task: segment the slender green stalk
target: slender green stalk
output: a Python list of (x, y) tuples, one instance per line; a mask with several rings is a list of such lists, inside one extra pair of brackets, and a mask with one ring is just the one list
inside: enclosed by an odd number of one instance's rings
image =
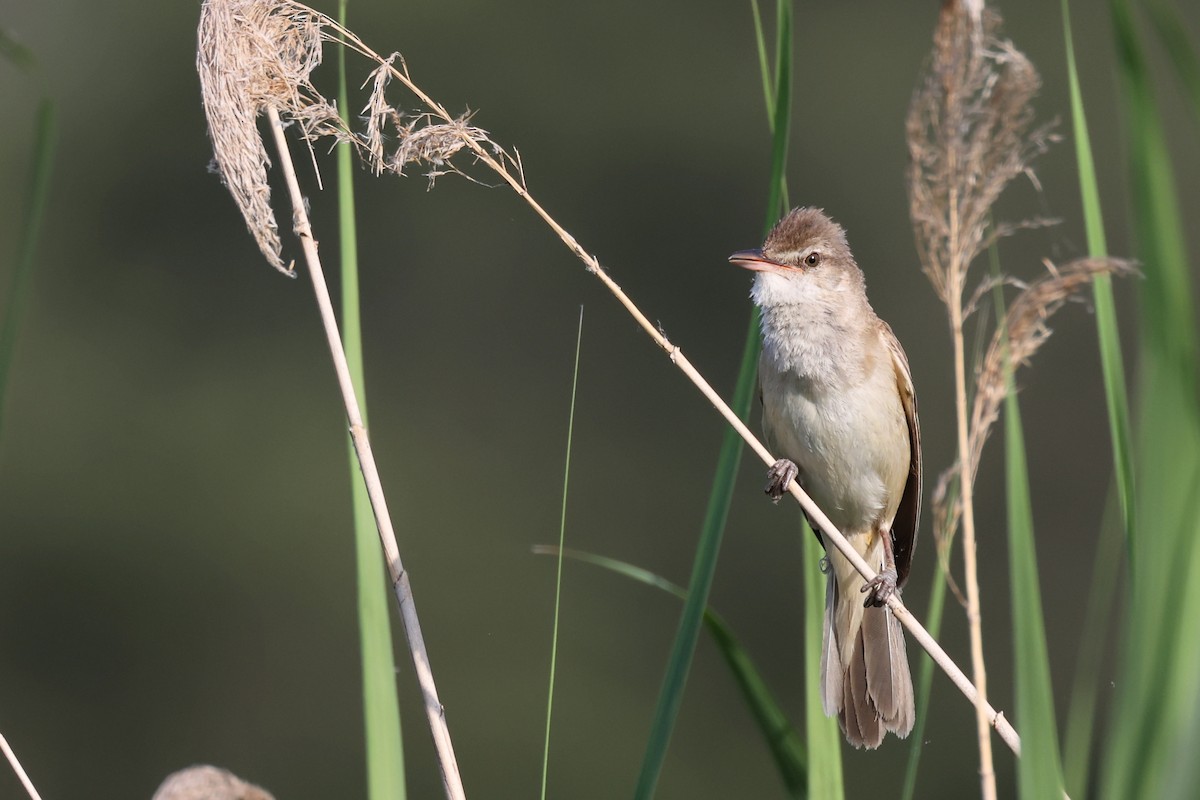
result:
[[(928, 653), (922, 649), (918, 674), (914, 683), (915, 699), (915, 718), (914, 727), (909, 737), (909, 753), (900, 800), (911, 800), (915, 797), (916, 783), (925, 742), (924, 733), (926, 726), (933, 685), (932, 680), (936, 665)], [(940, 635), (940, 628), (944, 618), (945, 599), (948, 588), (953, 539), (951, 530), (945, 553), (937, 553), (937, 562), (931, 576), (930, 598), (926, 618), (927, 631), (936, 640)], [(977, 328), (972, 350), (972, 364), (981, 364), (987, 338), (983, 319), (986, 315), (986, 307), (982, 307), (979, 314), (981, 320)], [(956, 486), (952, 482), (947, 490), (950, 495), (948, 502), (952, 505), (957, 501), (955, 496)], [(968, 386), (968, 404), (974, 403), (975, 386)]]
[(774, 79), (762, 21), (761, 13), (758, 6), (758, 0), (751, 0), (751, 9), (755, 35), (756, 53), (758, 57), (767, 121), (769, 126), (774, 126), (774, 101), (776, 80)]
[(1100, 667), (1105, 664), (1104, 650), (1113, 626), (1113, 607), (1116, 599), (1122, 552), (1127, 544), (1120, 520), (1115, 488), (1110, 495), (1094, 557), (1084, 619), (1069, 700), (1064, 738), (1063, 761), (1064, 779), (1067, 793), (1074, 798), (1089, 798), (1092, 745), (1095, 736), (1097, 695), (1100, 685)]
[(725, 659), (768, 746), (789, 796), (795, 800), (808, 799), (808, 759), (804, 743), (764, 681), (747, 653), (733, 637), (732, 633), (722, 619), (709, 610), (705, 615), (705, 624), (719, 651)]
[[(820, 658), (823, 636), (825, 596), (825, 579), (818, 567), (824, 553), (816, 537), (811, 535), (806, 522), (802, 522), (804, 606), (805, 679), (805, 736), (808, 746), (811, 767), (808, 772), (808, 793), (815, 798), (841, 798), (844, 794), (840, 732), (836, 721), (824, 714), (820, 676)], [(776, 68), (773, 82), (774, 94), (770, 91), (772, 83), (766, 70), (765, 42), (755, 4), (756, 37), (764, 81), (764, 94), (774, 140), (773, 174), (785, 175), (786, 144), (790, 121), (791, 39), (792, 26), (789, 3), (778, 3), (777, 10)], [(768, 209), (779, 207), (782, 213), (788, 210), (787, 183), (782, 179), (772, 183), (768, 199)], [(768, 227), (775, 220), (768, 215)]]
[(1015, 390), (1010, 388), (1005, 403), (1006, 481), (1014, 627), (1016, 710), (1023, 734), (1022, 757), (1017, 760), (1018, 782), (1021, 797), (1031, 799), (1061, 796), (1063, 782), (1054, 709), (1054, 696), (1050, 673), (1036, 560), (1029, 482), (1019, 407)]
[(786, 177), (787, 142), (790, 130), (792, 31), (791, 3), (777, 1), (776, 25), (775, 68), (773, 81), (767, 66), (767, 51), (756, 0), (752, 4), (755, 25), (756, 45), (763, 77), (764, 101), (772, 138), (772, 163), (764, 235), (773, 226), (777, 218), (787, 212), (790, 207)]
[(1145, 344), (1165, 356), (1173, 376), (1188, 380), (1187, 390), (1195, 397), (1197, 374), (1197, 345), (1190, 273), (1168, 146), (1149, 80), (1148, 68), (1138, 40), (1128, 0), (1113, 0), (1114, 22), (1122, 68), (1121, 77), (1128, 108), (1129, 144), (1131, 163), (1133, 212), (1138, 253), (1145, 267), (1143, 300)]
[(556, 575), (554, 611), (549, 678), (540, 797), (545, 800), (546, 795), (552, 714), (556, 669), (562, 578), (563, 555), (570, 466), (580, 358), (582, 331), (584, 313), (581, 305), (578, 325), (567, 435), (560, 519), (560, 526)]
[[(400, 712), (395, 678), (396, 670), (389, 615), (389, 603), (385, 589), (383, 558), (374, 516), (352, 439), (347, 436), (351, 482), (357, 573), (358, 601), (368, 795), (371, 800), (405, 798), (405, 776)], [(337, 146), (340, 257), (341, 267), (342, 337), (355, 391), (361, 402), (364, 425), (367, 419), (359, 295), (356, 220), (353, 187), (354, 158), (350, 144), (342, 143)], [(337, 48), (340, 114), (346, 119), (350, 103), (346, 83), (345, 48)], [(339, 0), (339, 21), (345, 24), (346, 0)]]
[[(932, 689), (932, 680), (935, 668), (934, 660), (922, 649), (918, 676), (916, 682), (916, 715), (914, 728), (910, 736), (910, 748), (900, 800), (911, 800), (915, 797), (916, 783), (924, 742), (924, 733)], [(928, 611), (925, 617), (928, 632), (936, 640), (940, 635), (940, 627), (943, 620), (947, 581), (940, 567), (936, 567), (933, 574)]]
[(809, 759), (808, 788), (810, 797), (826, 800), (836, 800), (844, 796), (841, 748), (842, 737), (836, 719), (826, 716), (823, 709), (820, 677), (820, 663), (822, 646), (826, 592), (826, 578), (820, 571), (819, 564), (825, 553), (815, 536), (810, 535), (805, 523), (803, 534), (803, 591), (805, 602), (804, 624), (805, 698), (805, 730)]
[[(1132, 550), (1135, 514), (1130, 420), (1126, 390), (1126, 378), (1120, 342), (1111, 278), (1102, 274), (1093, 283), (1095, 313), (1117, 490), (1127, 539)], [(1099, 192), (1086, 117), (1076, 65), (1070, 22), (1068, 0), (1062, 0), (1062, 13), (1076, 155), (1089, 255), (1095, 259), (1108, 256)]]
[[(1134, 552), (1136, 518), (1132, 439), (1126, 381), (1111, 279), (1100, 275), (1093, 284), (1094, 305), (1114, 465), (1115, 487), (1122, 525), (1103, 524), (1097, 545), (1082, 638), (1072, 685), (1065, 735), (1063, 760), (1065, 787), (1071, 796), (1080, 798), (1088, 796), (1089, 768), (1102, 649), (1110, 623), (1109, 616), (1115, 594), (1119, 560), (1113, 544), (1114, 537), (1123, 534), (1127, 554)], [(1068, 0), (1062, 0), (1062, 16), (1076, 155), (1089, 255), (1099, 258), (1108, 254), (1093, 156), (1074, 52)]]
[(1146, 10), (1163, 46), (1190, 101), (1191, 109), (1198, 123), (1200, 121), (1200, 59), (1197, 55), (1197, 49), (1187, 36), (1187, 28), (1176, 9), (1163, 0), (1151, 0), (1144, 5)]
[[(655, 791), (681, 701), (712, 582), (742, 452), (742, 439), (733, 429), (726, 429), (689, 582), (689, 591), (669, 658), (634, 794), (640, 800), (648, 800)], [(786, 130), (790, 104), (791, 13), (787, 2), (780, 0), (779, 7), (780, 32), (775, 106), (770, 189), (766, 216), (768, 229), (777, 218), (781, 200), (787, 142)], [(731, 408), (740, 419), (747, 420), (755, 391), (759, 341), (757, 312), (751, 312)]]
[[(1019, 796), (1031, 800), (1062, 796), (1063, 784), (1054, 707), (1054, 701), (1038, 576), (1031, 496), (1023, 429), (1011, 362), (1006, 356), (1004, 414), (1007, 512), (1008, 520), (1016, 711), (1023, 730), (1022, 756), (1017, 763)], [(1007, 338), (1005, 325), (1006, 313), (1002, 285), (998, 282), (993, 291), (998, 330)], [(999, 278), (1001, 274), (997, 246), (990, 247), (993, 277)]]
[(4, 411), (8, 382), (20, 329), (27, 305), (36, 259), (36, 252), (48, 197), (55, 157), (57, 134), (55, 107), (50, 100), (44, 99), (39, 106), (36, 117), (32, 173), (28, 195), (29, 206), (21, 236), (15, 269), (12, 275), (3, 322), (0, 328), (0, 437), (3, 433), (5, 417)]

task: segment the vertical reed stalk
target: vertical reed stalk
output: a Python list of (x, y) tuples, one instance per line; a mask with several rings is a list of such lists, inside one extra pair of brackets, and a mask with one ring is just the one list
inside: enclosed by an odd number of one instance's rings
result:
[[(976, 715), (976, 733), (980, 758), (981, 795), (986, 800), (996, 800), (996, 788), (986, 690), (986, 671), (983, 648), (980, 600), (977, 572), (977, 553), (973, 501), (973, 480), (969, 448), (962, 304), (957, 302), (951, 304), (950, 309), (955, 368), (955, 400), (960, 477), (959, 483), (962, 508), (962, 542), (967, 602), (966, 611), (969, 629), (973, 679), (977, 692), (975, 703)], [(957, 297), (962, 297), (960, 285)]]
[[(967, 404), (965, 350), (962, 301), (965, 275), (969, 263), (950, 267), (948, 278), (947, 296), (954, 360), (956, 428), (959, 471), (959, 500), (962, 511), (962, 543), (967, 601), (966, 613), (968, 624), (973, 682), (978, 692), (975, 701), (977, 742), (980, 758), (981, 797), (985, 800), (996, 800), (995, 773), (987, 711), (986, 670), (983, 647), (973, 500), (974, 477), (972, 473)], [(949, 198), (947, 205), (949, 221), (948, 251), (953, 259), (960, 252), (959, 207), (958, 185), (952, 182), (948, 187)], [(958, 175), (957, 151), (950, 149), (949, 175)]]
[[(1030, 161), (1046, 147), (1050, 137), (1046, 128), (1034, 128), (1030, 103), (1041, 82), (1030, 61), (1008, 41), (998, 37), (1000, 18), (977, 0), (949, 0), (942, 7), (927, 68), (910, 105), (906, 129), (910, 155), (909, 180), (910, 210), (922, 267), (947, 310), (954, 357), (957, 464), (951, 469), (957, 476), (958, 496), (949, 503), (945, 474), (934, 496), (934, 533), (947, 548), (959, 521), (962, 527), (966, 611), (976, 698), (976, 715), (982, 797), (990, 800), (996, 797), (995, 774), (988, 722), (973, 491), (979, 456), (986, 433), (968, 413), (967, 372), (963, 324), (975, 302), (966, 303), (970, 265), (997, 234), (988, 234), (991, 207), (1012, 178), (1027, 172)], [(1006, 227), (1005, 232), (1039, 223), (1028, 222)]]

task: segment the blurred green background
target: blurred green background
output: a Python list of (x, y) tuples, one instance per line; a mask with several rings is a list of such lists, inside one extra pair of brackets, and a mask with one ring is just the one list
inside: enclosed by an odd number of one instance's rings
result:
[[(60, 127), (53, 188), (0, 439), (0, 727), (45, 797), (148, 797), (166, 773), (195, 762), (219, 763), (287, 798), (360, 796), (364, 790), (357, 632), (343, 414), (307, 281), (289, 281), (266, 265), (214, 174), (194, 66), (198, 3), (9, 2), (0, 7), (0, 24), (38, 56), (33, 75), (0, 60), (0, 287), (7, 287), (26, 210), (35, 107), (43, 94), (57, 103)], [(685, 584), (722, 432), (719, 418), (517, 197), (455, 178), (372, 178), (357, 176), (370, 428), (469, 797), (533, 797), (538, 788), (553, 595), (553, 562), (529, 548), (556, 539), (576, 318), (586, 308), (567, 545), (625, 559)], [(349, 23), (377, 51), (401, 50), (416, 81), (451, 110), (477, 109), (474, 122), (522, 153), (529, 187), (722, 392), (731, 388), (749, 308), (747, 275), (725, 263), (730, 251), (759, 244), (770, 152), (748, 3), (352, 2)], [(952, 373), (945, 315), (919, 268), (906, 215), (904, 114), (929, 44), (938, 5), (797, 2), (791, 200), (823, 207), (846, 227), (875, 306), (907, 347), (920, 399), (929, 487), (953, 455)], [(567, 564), (549, 781), (551, 797), (608, 799), (631, 792), (680, 606), (674, 599), (590, 567)], [(1109, 449), (1093, 323), (1082, 305), (1055, 319), (1056, 334), (1021, 383), (1055, 689), (1063, 699), (1076, 653), (1091, 553), (1109, 480)], [(712, 597), (796, 721), (801, 712), (799, 511), (761, 498), (762, 469), (746, 458)], [(784, 797), (768, 753), (712, 644), (702, 639), (658, 797)], [(1076, 45), (1113, 254), (1129, 253), (1111, 30), (1105, 3), (1074, 5)], [(1043, 257), (1067, 259), (1084, 253), (1073, 148), (1065, 141), (1036, 163), (1043, 193), (1020, 181), (999, 204), (1001, 217), (1059, 216), (1064, 224), (1006, 240), (1000, 254), (1009, 272), (1033, 277)], [(977, 498), (985, 639), (993, 704), (1013, 712), (1000, 448), (986, 455)], [(978, 791), (972, 708), (938, 676), (918, 797), (961, 797)], [(1001, 4), (1008, 34), (1042, 71), (1041, 118), (1068, 115), (1059, 5), (1025, 0)], [(398, 654), (411, 797), (437, 797), (439, 783), (407, 653)], [(1200, 153), (1173, 80), (1159, 80), (1185, 214), (1200, 208)], [(878, 753), (845, 752), (848, 796), (893, 795), (909, 749), (891, 738)], [(336, 270), (335, 195), (318, 191), (310, 170), (303, 176), (329, 271)], [(927, 515), (906, 601), (921, 617), (935, 565)], [(968, 665), (964, 617), (951, 606), (942, 638), (951, 655)], [(1012, 755), (997, 745), (1002, 796), (1012, 791)], [(1136, 282), (1116, 286), (1122, 317), (1131, 318)], [(0, 769), (0, 797), (21, 791), (8, 769)], [(1182, 3), (1195, 42), (1200, 10)], [(316, 81), (332, 91), (331, 57)], [(325, 182), (332, 187), (333, 159), (321, 156)], [(351, 83), (369, 67), (351, 58)]]

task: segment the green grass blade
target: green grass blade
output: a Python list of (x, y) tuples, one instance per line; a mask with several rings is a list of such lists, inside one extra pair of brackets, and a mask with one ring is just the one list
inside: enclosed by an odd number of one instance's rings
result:
[(774, 126), (775, 102), (772, 74), (765, 38), (761, 15), (757, 0), (751, 0), (751, 8), (754, 27), (756, 47), (764, 95), (764, 102), (769, 126)]
[(1199, 697), (1190, 713), (1190, 724), (1185, 735), (1181, 740), (1182, 746), (1179, 750), (1177, 762), (1179, 766), (1168, 778), (1164, 796), (1170, 800), (1192, 800), (1200, 783), (1200, 759), (1195, 758), (1195, 749), (1187, 750), (1181, 748), (1200, 741), (1200, 699)]
[[(811, 797), (835, 800), (844, 796), (841, 750), (842, 737), (836, 720), (824, 714), (820, 676), (820, 659), (823, 635), (826, 579), (818, 567), (825, 553), (805, 521), (800, 523), (803, 557), (805, 696), (805, 737), (809, 753), (808, 792)], [(788, 211), (787, 186), (784, 179), (790, 118), (791, 90), (792, 17), (790, 3), (781, 2), (777, 5), (776, 90), (772, 127), (773, 141), (772, 174), (780, 177), (771, 183), (768, 198), (768, 219), (764, 230), (769, 230), (774, 222), (773, 208), (784, 214)]]
[[(1066, 789), (1072, 797), (1088, 796), (1089, 771), (1101, 657), (1116, 587), (1119, 559), (1114, 540), (1123, 535), (1126, 551), (1132, 554), (1136, 519), (1132, 439), (1126, 381), (1111, 279), (1103, 275), (1093, 283), (1094, 305), (1113, 456), (1116, 492), (1122, 525), (1104, 524), (1097, 547), (1081, 644), (1077, 659), (1067, 717), (1063, 763)], [(1108, 256), (1097, 180), (1074, 51), (1068, 0), (1062, 0), (1062, 15), (1077, 165), (1089, 254), (1093, 257)]]
[(21, 326), (27, 306), (36, 258), (36, 253), (45, 212), (54, 164), (57, 138), (56, 111), (52, 101), (42, 100), (36, 116), (32, 174), (28, 192), (29, 206), (22, 232), (14, 270), (9, 288), (7, 306), (4, 310), (3, 324), (0, 328), (0, 437), (4, 430), (4, 411), (7, 386)]
[[(1134, 501), (1132, 441), (1125, 369), (1121, 348), (1111, 278), (1105, 275), (1097, 278), (1093, 285), (1095, 313), (1118, 496), (1120, 502), (1126, 537), (1132, 547), (1135, 514)], [(1062, 13), (1076, 157), (1089, 253), (1094, 259), (1108, 256), (1099, 193), (1082, 95), (1077, 72), (1070, 22), (1068, 0), (1062, 0)]]
[(1114, 30), (1118, 39), (1122, 84), (1129, 112), (1123, 116), (1128, 120), (1132, 199), (1138, 255), (1145, 268), (1143, 287), (1144, 347), (1150, 347), (1167, 360), (1171, 375), (1188, 381), (1186, 389), (1195, 398), (1197, 351), (1195, 319), (1192, 304), (1191, 281), (1168, 146), (1151, 88), (1149, 76), (1127, 0), (1113, 0)]
[[(777, 7), (777, 23), (780, 34), (777, 38), (776, 51), (777, 74), (773, 79), (757, 0), (752, 0), (751, 5), (754, 23), (756, 47), (763, 84), (765, 108), (772, 136), (773, 162), (777, 154), (782, 162), (772, 166), (772, 173), (780, 176), (779, 182), (772, 184), (768, 199), (768, 209), (778, 206), (780, 216), (790, 209), (786, 179), (786, 144), (790, 126), (791, 36), (792, 26), (790, 4), (780, 3)], [(774, 219), (769, 212), (764, 233), (773, 225)], [(776, 94), (785, 106), (777, 105)]]
[[(807, 797), (807, 757), (803, 743), (758, 671), (751, 657), (740, 644), (723, 618), (707, 606), (703, 618), (704, 624), (726, 662), (771, 752), (790, 797), (800, 800)], [(683, 588), (652, 572), (619, 560), (584, 552), (544, 546), (534, 547), (534, 553), (563, 556), (607, 569), (685, 600), (688, 594)]]
[(808, 797), (808, 761), (804, 744), (757, 670), (748, 654), (738, 643), (722, 619), (710, 610), (705, 616), (705, 623), (721, 654), (724, 658), (771, 752), (782, 781), (790, 797), (800, 800)]
[[(924, 736), (935, 668), (932, 658), (922, 649), (920, 653), (920, 665), (915, 687), (916, 718), (913, 731), (910, 735), (910, 750), (900, 800), (914, 800), (921, 755), (924, 747)], [(927, 630), (934, 639), (938, 639), (943, 618), (947, 582), (939, 566), (934, 569), (928, 610), (924, 618)]]
[(1095, 554), (1079, 649), (1077, 654), (1065, 729), (1063, 759), (1064, 780), (1068, 795), (1073, 798), (1089, 798), (1090, 764), (1096, 719), (1097, 694), (1100, 684), (1100, 668), (1104, 661), (1104, 651), (1112, 625), (1114, 601), (1117, 595), (1120, 559), (1125, 543), (1115, 491), (1111, 495)]
[(545, 730), (540, 797), (545, 800), (546, 796), (552, 713), (556, 670), (562, 579), (563, 551), (565, 539), (566, 515), (574, 419), (576, 404), (583, 321), (584, 313), (581, 305), (578, 325), (567, 435), (560, 519), (560, 527), (556, 573), (554, 612)]
[[(1015, 697), (1017, 715), (1022, 731), (1022, 753), (1017, 764), (1018, 792), (1022, 798), (1046, 798), (1062, 796), (1063, 782), (1054, 708), (1054, 698), (1037, 567), (1031, 496), (1023, 429), (1011, 362), (1006, 364), (1004, 409), (1006, 501), (1009, 542), (1011, 596), (1013, 620)], [(992, 294), (998, 330), (1005, 332), (1006, 311), (998, 249), (994, 244), (989, 250), (992, 276), (997, 282)]]
[(1022, 754), (1017, 765), (1019, 791), (1022, 798), (1047, 798), (1060, 796), (1063, 784), (1054, 710), (1054, 703), (1038, 578), (1028, 473), (1019, 408), (1014, 387), (1010, 387), (1005, 403), (1006, 484), (1014, 625), (1016, 708), (1022, 736)]
[(1162, 0), (1153, 0), (1144, 5), (1167, 54), (1190, 101), (1192, 112), (1200, 123), (1200, 59), (1194, 46), (1187, 36), (1187, 27), (1183, 22), (1177, 10)]
[(1197, 401), (1197, 348), (1190, 273), (1167, 144), (1130, 4), (1125, 0), (1112, 0), (1111, 9), (1119, 59), (1119, 72), (1129, 143), (1129, 169), (1137, 256), (1145, 268), (1141, 291), (1137, 476), (1139, 529), (1155, 534), (1136, 538), (1132, 564), (1132, 594), (1117, 683), (1118, 690), (1101, 776), (1102, 798), (1165, 797), (1180, 789), (1182, 776), (1190, 773), (1199, 744), (1192, 718), (1200, 692), (1200, 583), (1192, 578), (1200, 572), (1200, 497), (1195, 490), (1200, 480), (1200, 405)]
[[(656, 707), (634, 794), (638, 800), (646, 800), (653, 796), (662, 768), (685, 686), (713, 578), (743, 447), (740, 437), (731, 429), (727, 428), (718, 457), (716, 471), (693, 563), (688, 595), (673, 644)], [(790, 107), (790, 78), (778, 81), (776, 92), (769, 200), (766, 213), (768, 229), (775, 221), (782, 201), (787, 142), (786, 117)], [(759, 344), (757, 311), (751, 312), (731, 408), (743, 420), (747, 420), (755, 393)], [(788, 26), (779, 33), (780, 58), (788, 61), (776, 71), (782, 76), (790, 74), (791, 31), (789, 10), (781, 0), (779, 18)]]
[(778, 27), (774, 102), (769, 105), (771, 112), (772, 154), (771, 169), (764, 234), (771, 228), (779, 217), (788, 210), (786, 175), (786, 163), (790, 125), (791, 90), (792, 22), (790, 3), (782, 0), (778, 3), (777, 23)]
[(826, 577), (820, 572), (819, 563), (826, 553), (809, 529), (806, 522), (802, 524), (805, 610), (804, 614), (805, 706), (805, 736), (809, 757), (809, 796), (826, 800), (835, 800), (844, 797), (843, 775), (841, 753), (842, 736), (836, 719), (824, 715), (819, 670), (823, 635)]
[[(406, 793), (400, 711), (395, 677), (396, 673), (383, 559), (375, 519), (351, 440), (348, 435), (348, 446), (355, 539), (368, 796), (372, 800), (404, 798)], [(353, 154), (349, 144), (337, 145), (338, 189), (341, 272), (342, 332), (347, 359), (365, 423), (367, 419), (359, 295), (356, 220), (353, 187)], [(340, 114), (346, 119), (350, 103), (347, 91), (344, 48), (336, 48), (338, 60)], [(346, 0), (339, 0), (339, 21), (345, 22)]]
[[(1062, 796), (1063, 783), (1054, 707), (1054, 700), (1039, 584), (1031, 498), (1023, 429), (1011, 362), (1005, 365), (1006, 394), (1004, 404), (1006, 487), (1013, 624), (1015, 690), (1016, 711), (1022, 734), (1021, 757), (1017, 761), (1018, 795), (1029, 800)], [(998, 284), (993, 291), (998, 327), (1003, 332), (1006, 313), (1002, 285)], [(1000, 267), (996, 248), (993, 244), (991, 255), (994, 277), (1000, 277)]]

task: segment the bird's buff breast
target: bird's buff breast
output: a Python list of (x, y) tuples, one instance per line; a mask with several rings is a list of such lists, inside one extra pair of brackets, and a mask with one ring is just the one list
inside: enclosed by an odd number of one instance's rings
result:
[[(838, 390), (818, 389), (794, 371), (778, 371), (770, 362), (760, 365), (763, 399), (763, 428), (776, 457), (789, 458), (799, 466), (799, 482), (839, 529), (848, 533), (868, 530), (881, 521), (889, 523), (897, 508), (907, 472), (907, 429), (892, 369), (875, 369), (859, 383)], [(898, 441), (906, 442), (903, 448), (895, 447)]]

